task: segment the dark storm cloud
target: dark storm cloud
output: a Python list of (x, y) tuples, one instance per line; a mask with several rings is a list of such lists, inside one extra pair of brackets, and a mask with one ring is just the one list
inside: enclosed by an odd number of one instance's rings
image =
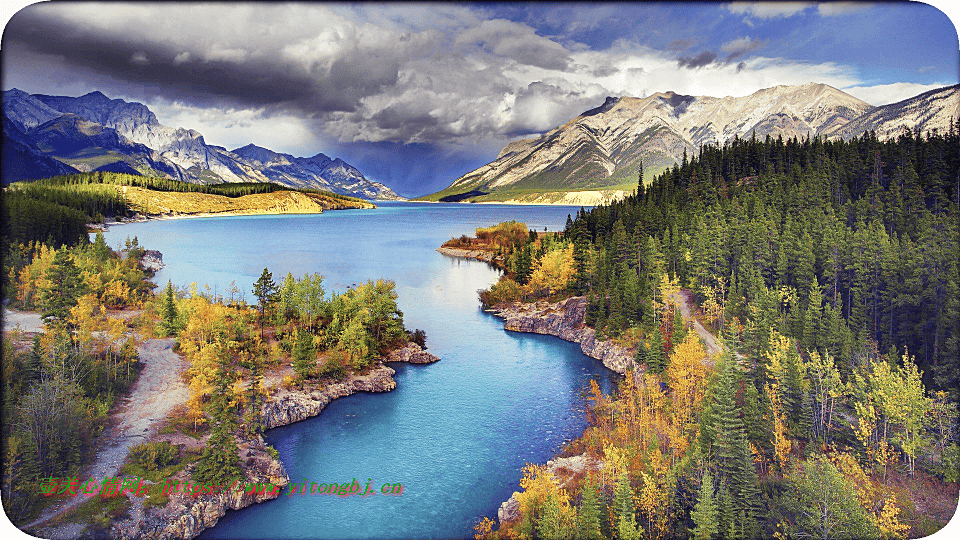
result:
[(727, 54), (726, 61), (729, 62), (761, 48), (765, 47), (768, 41), (764, 40), (754, 39), (745, 36), (725, 43), (720, 49)]
[(22, 48), (63, 59), (66, 64), (93, 71), (127, 83), (157, 89), (165, 99), (181, 99), (200, 106), (229, 104), (240, 107), (262, 107), (269, 111), (297, 112), (310, 116), (331, 111), (353, 111), (361, 98), (397, 82), (399, 66), (393, 58), (372, 58), (357, 51), (346, 50), (333, 63), (328, 73), (311, 73), (274, 57), (249, 55), (242, 49), (213, 50), (208, 52), (184, 51), (184, 47), (171, 43), (136, 38), (137, 32), (111, 34), (28, 9), (18, 14), (10, 23), (4, 36), (4, 54)]
[(716, 52), (707, 50), (709, 51), (704, 51), (697, 55), (692, 57), (680, 56), (678, 59), (678, 65), (681, 67), (693, 69), (704, 67), (716, 61), (718, 57)]
[(615, 75), (620, 72), (620, 69), (614, 66), (606, 65), (604, 66), (599, 66), (593, 69), (591, 73), (597, 77), (606, 77), (610, 76)]
[(478, 27), (469, 29), (458, 37), (456, 43), (462, 45), (476, 45), (488, 52), (517, 61), (522, 64), (556, 70), (566, 70), (570, 63), (570, 57), (568, 52), (562, 45), (536, 34), (534, 30), (526, 25), (503, 19), (495, 19), (482, 22)]
[(685, 51), (695, 44), (693, 40), (685, 38), (681, 38), (673, 41), (667, 44), (666, 49), (670, 51), (680, 52)]

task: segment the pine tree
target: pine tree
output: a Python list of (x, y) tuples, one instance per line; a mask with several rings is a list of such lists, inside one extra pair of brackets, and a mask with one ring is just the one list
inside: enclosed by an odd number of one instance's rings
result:
[(316, 376), (316, 353), (312, 334), (303, 329), (298, 329), (296, 339), (291, 354), (292, 362), (294, 370), (300, 378), (307, 378)]
[(637, 198), (642, 200), (644, 196), (644, 176), (643, 163), (640, 159), (638, 166), (638, 179)]
[(168, 280), (168, 284), (165, 289), (162, 297), (160, 310), (161, 320), (161, 327), (165, 336), (171, 336), (176, 335), (178, 328), (177, 320), (179, 315), (177, 307), (175, 294), (172, 285), (172, 281)]
[(591, 474), (588, 478), (582, 489), (582, 498), (580, 508), (578, 515), (578, 525), (577, 538), (580, 540), (598, 540), (602, 538), (600, 515), (600, 505), (598, 487), (594, 479)]
[(691, 532), (691, 537), (696, 540), (709, 540), (719, 532), (719, 510), (714, 495), (714, 489), (712, 476), (707, 469), (702, 477), (701, 487), (697, 503), (691, 513), (691, 518), (696, 526)]
[(236, 418), (231, 405), (235, 397), (232, 387), (235, 370), (234, 353), (229, 346), (218, 345), (218, 364), (214, 379), (214, 386), (208, 408), (210, 415), (211, 435), (193, 473), (194, 480), (207, 483), (227, 484), (239, 477), (241, 473), (238, 447), (232, 431), (236, 428)]
[(651, 332), (650, 343), (650, 348), (646, 358), (648, 370), (658, 374), (663, 373), (667, 366), (667, 357), (664, 348), (664, 342), (662, 333), (658, 327)]
[(624, 471), (618, 480), (615, 494), (613, 502), (614, 514), (616, 521), (617, 540), (640, 540), (641, 534), (637, 527), (636, 518), (633, 500), (633, 493), (628, 475)]
[(540, 538), (548, 539), (566, 540), (572, 537), (572, 532), (564, 519), (563, 509), (556, 493), (550, 492), (544, 502), (537, 525), (537, 531)]
[(51, 265), (47, 270), (44, 277), (52, 286), (40, 290), (39, 301), (43, 320), (48, 321), (54, 320), (65, 324), (72, 308), (77, 305), (79, 299), (85, 291), (79, 269), (75, 264), (67, 249), (64, 248), (56, 251)]
[(264, 316), (268, 305), (275, 300), (277, 290), (277, 286), (272, 278), (272, 274), (265, 267), (262, 274), (254, 284), (253, 294), (258, 298), (258, 305), (261, 339), (263, 338)]

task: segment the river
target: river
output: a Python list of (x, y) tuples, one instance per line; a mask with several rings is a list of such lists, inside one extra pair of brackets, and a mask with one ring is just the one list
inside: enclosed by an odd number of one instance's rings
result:
[(395, 280), (406, 327), (426, 330), (428, 350), (442, 359), (432, 365), (395, 365), (397, 389), (386, 394), (359, 394), (333, 401), (318, 417), (269, 431), (265, 437), (278, 451), (292, 482), (340, 483), (353, 481), (379, 491), (384, 484), (403, 484), (403, 494), (370, 496), (288, 495), (227, 515), (201, 538), (467, 538), (479, 516), (495, 517), (498, 506), (518, 489), (524, 463), (543, 463), (585, 428), (584, 395), (592, 378), (608, 393), (617, 376), (580, 352), (578, 346), (553, 337), (505, 332), (501, 320), (481, 311), (476, 291), (495, 283), (499, 273), (482, 262), (449, 258), (434, 251), (444, 240), (513, 218), (537, 229), (559, 230), (578, 207), (540, 206), (379, 203), (376, 210), (331, 211), (318, 215), (253, 216), (155, 221), (113, 227), (105, 234), (108, 244), (115, 247), (134, 235), (144, 247), (161, 251), (166, 265), (154, 279), (161, 287), (169, 280), (182, 287), (193, 281), (222, 294), (234, 283), (248, 295), (264, 267), (269, 268), (278, 283), (290, 271), (296, 276), (316, 272), (323, 274), (327, 293), (380, 277)]

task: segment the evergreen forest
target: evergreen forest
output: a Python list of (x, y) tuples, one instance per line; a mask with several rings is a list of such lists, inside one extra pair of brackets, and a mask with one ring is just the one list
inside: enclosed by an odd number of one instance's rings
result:
[[(916, 134), (906, 130), (897, 139), (880, 141), (871, 132), (850, 140), (751, 138), (703, 147), (622, 200), (569, 216), (564, 232), (545, 235), (533, 233), (496, 252), (505, 275), (480, 297), (487, 306), (584, 297), (587, 323), (601, 337), (637, 352), (615, 396), (591, 393), (586, 432), (562, 450), (562, 456), (587, 462), (586, 467), (528, 465), (515, 500), (517, 512), (498, 524), (486, 517), (476, 525), (477, 538), (910, 538), (931, 534), (947, 523), (956, 507), (960, 464), (957, 417), (960, 304), (958, 197), (960, 178), (960, 123), (945, 133)], [(721, 346), (713, 355), (680, 311), (685, 301)], [(940, 494), (941, 507), (928, 503)]]

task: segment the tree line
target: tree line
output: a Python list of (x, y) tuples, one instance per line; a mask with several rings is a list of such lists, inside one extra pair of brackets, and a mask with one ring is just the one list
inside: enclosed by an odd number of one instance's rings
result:
[[(896, 140), (880, 141), (871, 133), (848, 141), (754, 138), (704, 146), (696, 157), (684, 159), (623, 200), (571, 215), (562, 234), (521, 244), (501, 280), (480, 296), (488, 304), (581, 294), (587, 301), (586, 324), (636, 351), (635, 363), (615, 395), (605, 396), (593, 385), (586, 432), (563, 450), (565, 455), (583, 455), (591, 465), (574, 476), (532, 464), (524, 470), (517, 517), (499, 525), (486, 518), (477, 524), (478, 538), (733, 538), (806, 537), (902, 538), (928, 535), (944, 524), (952, 509), (936, 514), (918, 503), (925, 490), (943, 490), (960, 479), (957, 411), (958, 365), (958, 131), (922, 136), (906, 131)], [(544, 268), (548, 242), (563, 247), (571, 271), (559, 288), (531, 289), (529, 268)], [(688, 330), (679, 310), (684, 288), (693, 292), (699, 318), (720, 340), (722, 352), (708, 358), (697, 334)]]

